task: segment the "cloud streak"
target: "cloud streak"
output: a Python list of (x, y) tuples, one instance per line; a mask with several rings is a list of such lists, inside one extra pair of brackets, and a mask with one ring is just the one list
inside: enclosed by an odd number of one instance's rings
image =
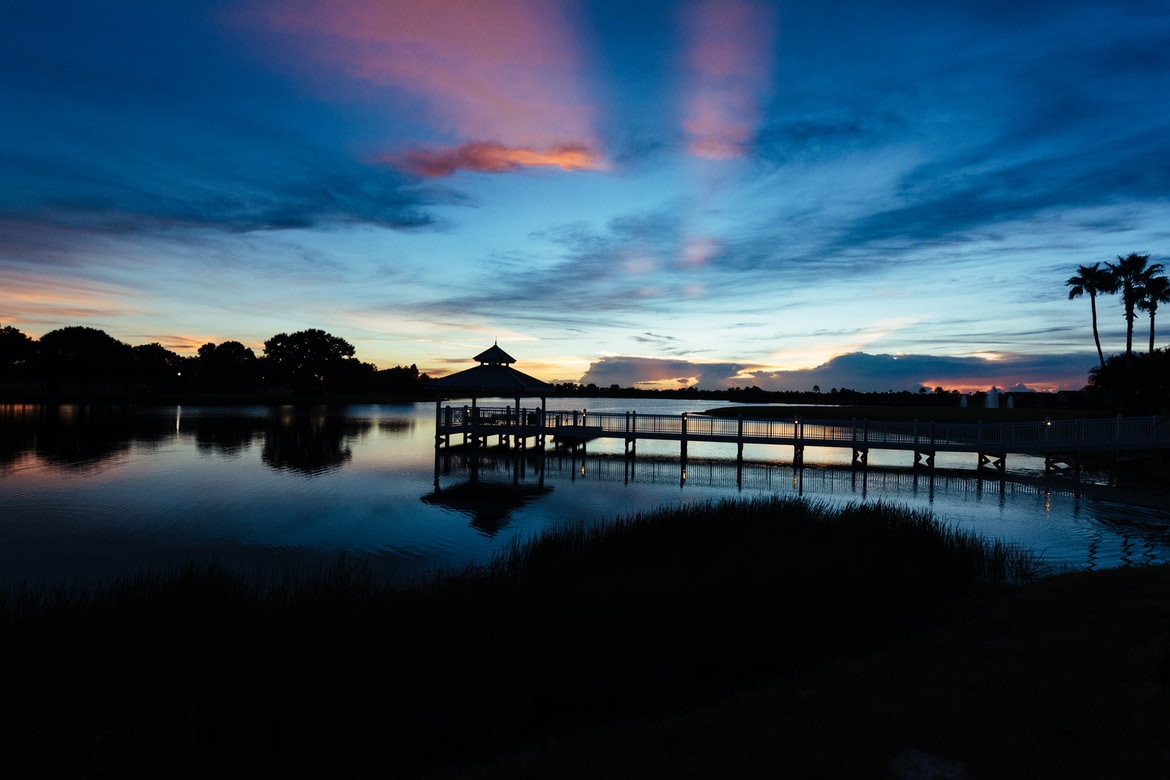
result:
[(507, 146), (491, 143), (469, 143), (458, 147), (431, 151), (418, 149), (395, 156), (381, 158), (382, 162), (395, 164), (416, 175), (427, 178), (446, 177), (463, 170), (487, 173), (500, 173), (515, 172), (527, 167), (552, 167), (564, 171), (603, 170), (608, 167), (598, 155), (584, 146), (570, 145), (546, 149)]
[(762, 114), (761, 102), (770, 85), (773, 42), (773, 9), (767, 5), (739, 0), (704, 0), (689, 7), (684, 12), (683, 29), (686, 36), (686, 68), (689, 78), (683, 89), (683, 127), (689, 152), (694, 156), (711, 160), (721, 160), (743, 156), (749, 152)]
[(423, 3), (412, 0), (300, 0), (260, 4), (234, 17), (241, 23), (276, 32), (285, 66), (295, 69), (328, 94), (356, 95), (365, 102), (412, 106), (431, 129), (457, 141), (448, 147), (409, 148), (379, 154), (381, 160), (402, 160), (405, 168), (422, 176), (449, 175), (457, 170), (508, 172), (531, 166), (553, 166), (566, 171), (602, 168), (584, 60), (567, 3), (502, 0), (484, 3), (437, 0)]

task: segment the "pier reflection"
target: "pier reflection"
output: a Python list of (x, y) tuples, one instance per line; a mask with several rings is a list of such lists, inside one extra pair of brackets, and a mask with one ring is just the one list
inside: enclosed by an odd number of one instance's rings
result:
[[(587, 489), (591, 511), (617, 516), (645, 505), (645, 490), (628, 493), (618, 486), (655, 489), (664, 501), (718, 499), (754, 492), (785, 494), (830, 501), (881, 500), (922, 507), (944, 519), (995, 537), (1014, 536), (1046, 557), (1049, 512), (1058, 511), (1068, 535), (1084, 537), (1088, 556), (1055, 561), (1053, 565), (1094, 568), (1121, 565), (1146, 565), (1161, 561), (1170, 538), (1163, 509), (1138, 507), (1113, 501), (1108, 487), (1091, 485), (1061, 477), (1027, 476), (999, 479), (965, 470), (895, 468), (871, 465), (866, 468), (691, 457), (684, 466), (675, 457), (647, 455), (631, 457), (618, 453), (586, 453), (580, 450), (499, 449), (440, 450), (436, 457), (435, 490), (421, 499), (428, 504), (444, 506), (470, 515), (473, 528), (489, 536), (508, 526), (512, 517), (536, 508), (562, 484), (568, 496)], [(1020, 525), (1020, 516), (1034, 517), (1038, 523)], [(565, 512), (562, 497), (553, 511)]]
[(797, 493), (852, 493), (863, 499), (870, 493), (913, 495), (932, 500), (936, 490), (953, 495), (1003, 496), (1013, 494), (1081, 497), (1082, 484), (1068, 479), (1014, 478), (1005, 480), (967, 471), (905, 469), (875, 466), (860, 468), (714, 459), (688, 459), (685, 464), (674, 458), (647, 456), (629, 457), (621, 455), (564, 450), (513, 450), (494, 448), (475, 452), (438, 450), (436, 456), (436, 490), (448, 478), (466, 478), (469, 482), (510, 480), (512, 484), (553, 481), (588, 481), (649, 484), (673, 484), (696, 489), (712, 488), (721, 491), (777, 491)]
[(436, 506), (440, 506), (471, 515), (471, 526), (487, 536), (493, 536), (507, 526), (512, 514), (533, 501), (550, 492), (552, 488), (541, 485), (500, 483), (468, 480), (423, 496), (421, 501)]

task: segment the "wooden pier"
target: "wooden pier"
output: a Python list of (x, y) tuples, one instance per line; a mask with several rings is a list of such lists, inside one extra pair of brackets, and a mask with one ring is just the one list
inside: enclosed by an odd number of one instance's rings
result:
[(870, 450), (905, 451), (915, 469), (933, 470), (937, 452), (969, 453), (975, 456), (975, 471), (1004, 475), (1008, 453), (1045, 457), (1046, 472), (1078, 477), (1083, 454), (1170, 449), (1170, 418), (1158, 416), (992, 423), (887, 422), (867, 420), (832, 420), (723, 417), (692, 413), (677, 415), (527, 409), (516, 407), (436, 406), (436, 448), (498, 446), (515, 448), (544, 447), (550, 440), (554, 447), (586, 448), (588, 442), (600, 438), (623, 439), (626, 456), (634, 457), (638, 440), (678, 441), (684, 470), (689, 442), (735, 443), (740, 463), (746, 443), (792, 447), (793, 465), (802, 467), (806, 447), (850, 448), (854, 468), (866, 467)]

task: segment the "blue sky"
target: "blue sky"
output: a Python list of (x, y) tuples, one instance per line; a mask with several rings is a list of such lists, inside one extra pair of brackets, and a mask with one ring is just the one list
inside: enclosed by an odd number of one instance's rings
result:
[[(413, 364), (434, 375), (466, 367), (471, 357), (497, 340), (525, 370), (547, 380), (652, 386), (891, 389), (1082, 386), (1095, 359), (1087, 300), (1068, 301), (1065, 281), (1079, 266), (1138, 251), (1164, 262), (1170, 245), (1170, 8), (1161, 2), (608, 2), (284, 0), (179, 3), (66, 1), (0, 7), (0, 321), (36, 337), (64, 325), (91, 325), (131, 344), (156, 342), (187, 355), (204, 343), (237, 340), (257, 349), (275, 333), (319, 327), (352, 342), (360, 358), (384, 367)], [(1115, 296), (1100, 303), (1104, 349), (1122, 351), (1125, 325)]]

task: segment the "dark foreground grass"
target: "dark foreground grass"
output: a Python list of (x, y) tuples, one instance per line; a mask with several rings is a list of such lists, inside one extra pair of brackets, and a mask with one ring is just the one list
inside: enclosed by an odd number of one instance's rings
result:
[(692, 708), (661, 718), (560, 741), (488, 769), (465, 774), (462, 780), (616, 778), (891, 778), (945, 780), (960, 778), (1170, 778), (1170, 568), (1163, 566), (1066, 574), (1002, 593), (990, 602), (931, 629), (897, 638), (878, 650), (836, 658), (780, 680), (738, 692), (713, 705)]
[[(1099, 766), (1121, 744), (1131, 768), (1158, 765), (1170, 744), (1148, 738), (1168, 724), (1166, 701), (1156, 710), (1155, 659), (1169, 601), (1164, 577), (1128, 580), (1063, 577), (1021, 587), (1004, 583), (1032, 577), (1037, 562), (1027, 553), (951, 532), (923, 514), (876, 503), (835, 510), (802, 500), (777, 498), (664, 511), (626, 519), (602, 530), (573, 527), (509, 549), (486, 569), (449, 575), (408, 591), (384, 588), (358, 563), (272, 585), (213, 566), (131, 578), (90, 589), (8, 592), (0, 604), (0, 776), (446, 777), (467, 771), (496, 772), (495, 776), (774, 776), (786, 766), (797, 776), (883, 776), (898, 749), (932, 750), (978, 770), (1030, 765), (1027, 757), (1066, 743), (1089, 753), (1084, 734), (1098, 728), (1111, 739), (1132, 725), (1130, 737), (1093, 752)], [(990, 745), (1001, 759), (979, 759)]]

